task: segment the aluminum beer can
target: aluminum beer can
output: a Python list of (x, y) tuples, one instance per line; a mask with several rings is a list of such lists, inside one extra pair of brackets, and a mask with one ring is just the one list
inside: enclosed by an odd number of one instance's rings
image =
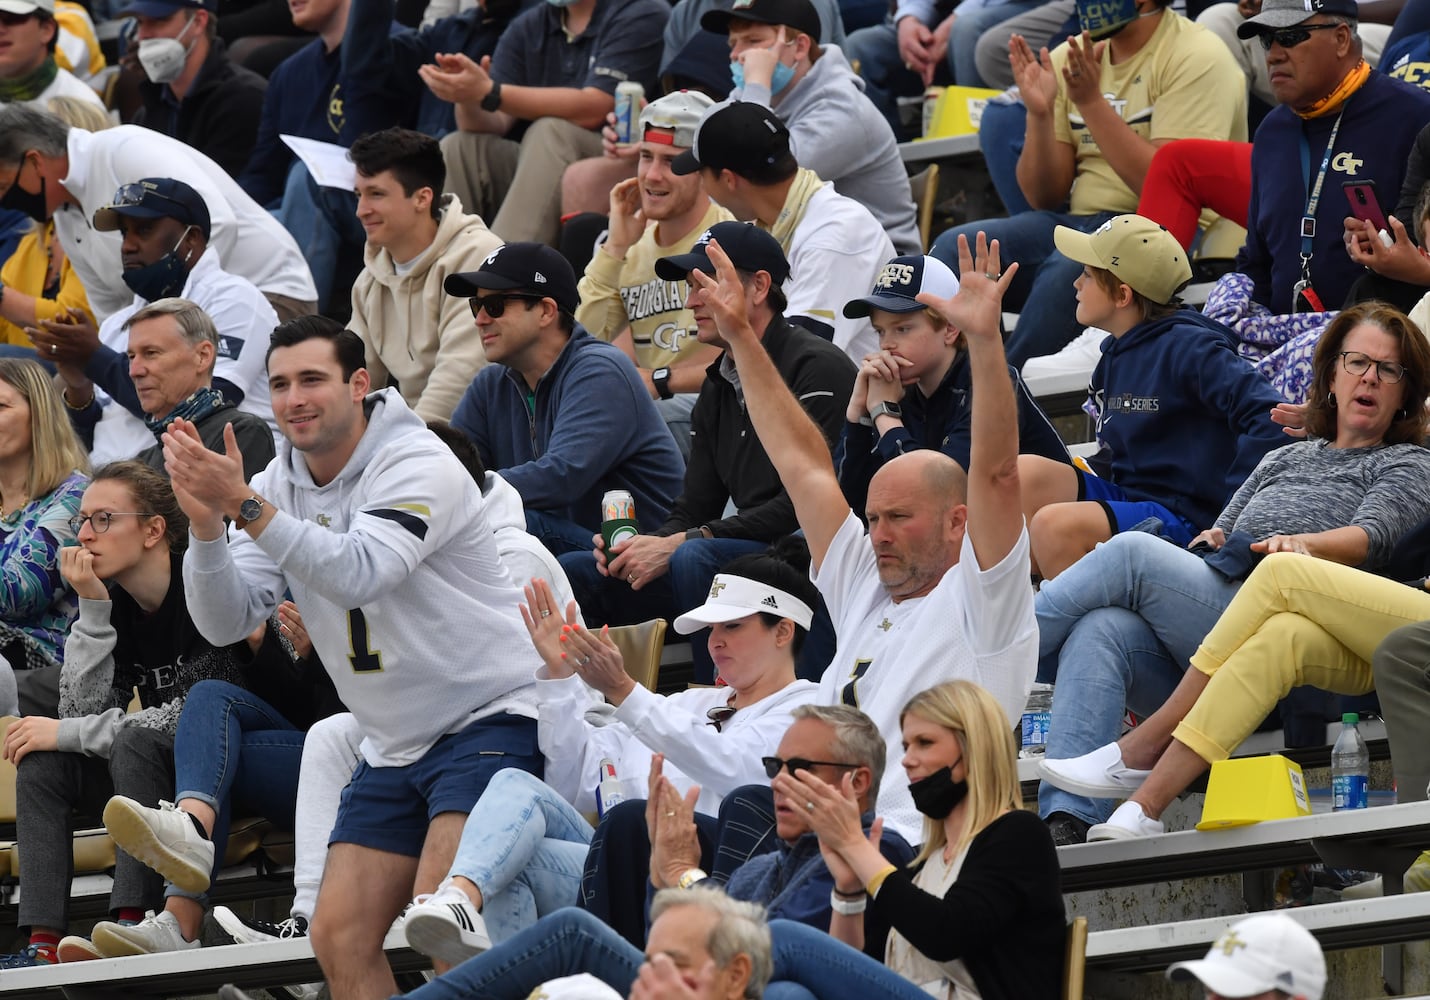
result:
[(639, 119), (645, 94), (642, 83), (626, 80), (616, 86), (614, 107), (616, 142), (621, 145), (630, 145), (639, 141), (638, 128)]
[(639, 527), (636, 520), (633, 496), (628, 490), (610, 490), (605, 493), (602, 500), (603, 510), (603, 517), (601, 529), (606, 552), (610, 552), (616, 543), (632, 538), (639, 534)]

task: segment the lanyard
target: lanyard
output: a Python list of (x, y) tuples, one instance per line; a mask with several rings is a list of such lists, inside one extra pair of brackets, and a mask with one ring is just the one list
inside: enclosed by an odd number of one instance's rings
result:
[(1322, 161), (1313, 186), (1310, 183), (1310, 148), (1303, 129), (1300, 136), (1301, 161), (1303, 180), (1310, 189), (1306, 207), (1301, 222), (1301, 247), (1300, 252), (1303, 280), (1309, 281), (1309, 266), (1312, 255), (1316, 226), (1315, 215), (1325, 177), (1329, 167), (1339, 129), (1344, 112), (1343, 107), (1336, 119), (1328, 139)]

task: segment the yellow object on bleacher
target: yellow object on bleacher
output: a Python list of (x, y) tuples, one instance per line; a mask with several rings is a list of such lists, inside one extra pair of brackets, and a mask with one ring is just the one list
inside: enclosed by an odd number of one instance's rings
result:
[(960, 86), (950, 86), (945, 88), (937, 100), (929, 127), (922, 138), (927, 139), (977, 133), (983, 109), (989, 99), (1000, 94), (1000, 90)]
[(1212, 764), (1201, 821), (1196, 825), (1199, 831), (1246, 825), (1266, 820), (1310, 815), (1311, 810), (1301, 766), (1281, 755), (1224, 759)]

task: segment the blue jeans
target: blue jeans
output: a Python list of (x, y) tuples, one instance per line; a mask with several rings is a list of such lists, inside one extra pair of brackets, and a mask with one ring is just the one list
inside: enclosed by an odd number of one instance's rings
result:
[(493, 942), (505, 941), (546, 914), (578, 902), (583, 869), (593, 831), (582, 815), (545, 783), (525, 770), (507, 769), (496, 773), (468, 816), (450, 873), (470, 879), (483, 893), (483, 916)]
[(0, 358), (10, 358), (36, 361), (52, 376), (56, 374), (56, 368), (53, 363), (42, 358), (33, 347), (4, 343), (0, 343)]
[(295, 159), (289, 171), (281, 203), (272, 213), (296, 241), (310, 269), (318, 294), (318, 308), (321, 313), (329, 308), (334, 289), (340, 241), (338, 233), (319, 210), (315, 184), (302, 160)]
[(946, 58), (957, 86), (986, 87), (976, 67), (975, 50), (978, 39), (985, 31), (1011, 18), (1041, 6), (1044, 0), (1008, 0), (1004, 2), (964, 12), (960, 9), (951, 30)]
[[(1054, 683), (1053, 707), (1046, 751), (1050, 760), (1080, 756), (1118, 739), (1126, 708), (1144, 717), (1159, 708), (1181, 680), (1190, 658), (1241, 585), (1206, 566), (1198, 556), (1149, 534), (1131, 532), (1115, 536), (1042, 586), (1034, 600), (1040, 639), (1038, 680)], [(1043, 784), (1039, 794), (1039, 813), (1045, 818), (1055, 812), (1069, 813), (1093, 824), (1106, 820), (1113, 802), (1072, 795)]]
[[(979, 128), (979, 143), (989, 175), (1009, 217), (1033, 211), (1016, 180), (1016, 167), (1024, 145), (1026, 126), (1026, 108), (1020, 99), (1006, 100), (1000, 96), (985, 105)], [(956, 242), (951, 249), (956, 253)]]
[[(791, 998), (810, 995), (821, 1000), (837, 997), (877, 997), (881, 1000), (927, 1000), (928, 994), (884, 965), (825, 933), (798, 922), (787, 920), (770, 921), (774, 964), (772, 983), (783, 985), (778, 996)], [(804, 988), (798, 991), (788, 988), (792, 985)], [(777, 995), (772, 989), (765, 996)]]
[(528, 532), (540, 540), (557, 557), (569, 553), (584, 554), (589, 558), (594, 547), (593, 542), (595, 531), (554, 514), (542, 511), (527, 509), (525, 515)]
[(1109, 212), (1081, 215), (1039, 210), (1000, 219), (976, 221), (948, 230), (938, 237), (929, 253), (958, 271), (958, 235), (966, 235), (971, 249), (978, 231), (985, 232), (989, 240), (999, 239), (1003, 267), (1015, 261), (1021, 265), (1004, 301), (1004, 309), (1020, 312), (1017, 326), (1005, 345), (1009, 363), (1019, 368), (1031, 358), (1055, 354), (1080, 334), (1082, 328), (1076, 319), (1076, 295), (1073, 285), (1084, 266), (1058, 253), (1054, 244), (1054, 230), (1059, 224), (1090, 233), (1113, 215)]
[(629, 990), (644, 960), (643, 952), (590, 913), (567, 907), (542, 919), (491, 950), (474, 957), (406, 995), (407, 1000), (525, 1000), (546, 981), (581, 972), (589, 973), (624, 994)]
[[(192, 687), (186, 697), (175, 737), (175, 802), (187, 798), (203, 802), (215, 810), (216, 817), (211, 836), (215, 849), (214, 875), (222, 864), (235, 801), (247, 812), (259, 814), (281, 829), (293, 830), (298, 778), (305, 735), (268, 703), (247, 690), (221, 680), (203, 680)], [(168, 885), (166, 895), (191, 895)]]

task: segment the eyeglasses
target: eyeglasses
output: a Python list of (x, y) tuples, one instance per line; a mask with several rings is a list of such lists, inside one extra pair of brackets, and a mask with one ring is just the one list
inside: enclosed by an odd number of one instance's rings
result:
[(93, 530), (96, 534), (103, 533), (108, 530), (113, 519), (122, 516), (150, 517), (159, 515), (148, 512), (114, 512), (100, 511), (90, 515), (76, 515), (70, 518), (68, 523), (72, 531), (77, 535), (87, 521), (91, 523)]
[(1398, 383), (1406, 373), (1405, 367), (1397, 362), (1373, 359), (1360, 352), (1349, 351), (1339, 353), (1344, 369), (1349, 373), (1356, 376), (1363, 376), (1374, 364), (1379, 380), (1388, 383)]
[(540, 302), (545, 297), (529, 293), (500, 293), (481, 297), (476, 297), (469, 299), (469, 304), (473, 317), (476, 318), (480, 310), (485, 310), (488, 316), (493, 319), (500, 318), (505, 312), (507, 301), (512, 299), (530, 302)]
[(1274, 43), (1285, 49), (1291, 49), (1307, 41), (1313, 31), (1334, 29), (1341, 26), (1340, 21), (1331, 23), (1305, 24), (1274, 30), (1260, 32), (1257, 36), (1264, 50), (1269, 51)]
[(818, 766), (827, 766), (845, 769), (856, 769), (862, 765), (837, 762), (815, 761), (797, 757), (786, 760), (772, 756), (761, 757), (766, 775), (773, 780), (781, 771), (787, 769), (792, 776), (801, 771), (806, 771)]

